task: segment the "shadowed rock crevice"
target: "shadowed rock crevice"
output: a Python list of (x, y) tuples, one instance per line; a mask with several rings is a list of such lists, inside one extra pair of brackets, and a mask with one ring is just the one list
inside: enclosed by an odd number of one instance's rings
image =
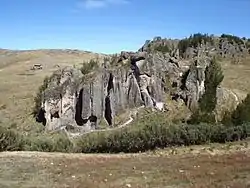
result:
[(38, 115), (36, 116), (36, 120), (38, 123), (42, 123), (45, 127), (47, 121), (45, 117), (45, 113), (46, 113), (44, 109), (41, 108), (39, 111)]
[(81, 126), (86, 123), (87, 123), (88, 120), (82, 118), (82, 109), (83, 105), (82, 107), (83, 102), (82, 97), (83, 93), (83, 89), (81, 89), (78, 96), (76, 105), (75, 110), (76, 108), (75, 113), (75, 121), (77, 125)]
[(113, 76), (112, 73), (110, 73), (108, 83), (107, 92), (108, 90), (108, 96), (110, 94), (110, 90), (114, 88), (113, 80)]
[(105, 107), (104, 116), (110, 127), (111, 125), (112, 127), (112, 118), (113, 120), (112, 115), (111, 103), (110, 96), (111, 90), (113, 90), (114, 89), (113, 76), (110, 72), (108, 83), (107, 90), (107, 96), (105, 98)]
[(111, 107), (110, 98), (108, 95), (105, 99), (105, 118), (109, 125), (111, 126), (112, 124), (112, 112)]
[(135, 63), (131, 62), (131, 70), (132, 70), (135, 77), (138, 83), (140, 82), (140, 71), (138, 67), (135, 62), (133, 62)]
[(58, 109), (57, 111), (51, 112), (50, 116), (51, 114), (51, 120), (52, 122), (53, 118), (57, 118), (56, 119), (60, 118)]
[(93, 122), (97, 122), (97, 116), (92, 115), (89, 117), (89, 121), (95, 123)]
[(97, 116), (93, 115), (92, 115), (90, 116), (89, 116), (88, 120), (90, 121), (91, 127), (95, 129), (97, 126)]

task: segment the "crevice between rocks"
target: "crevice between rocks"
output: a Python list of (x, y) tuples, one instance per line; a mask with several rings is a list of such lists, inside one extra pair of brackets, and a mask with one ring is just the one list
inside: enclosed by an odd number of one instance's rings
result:
[(82, 99), (83, 101), (82, 97), (83, 93), (83, 89), (81, 89), (78, 96), (76, 105), (75, 110), (76, 108), (75, 117), (75, 121), (77, 125), (81, 126), (86, 123), (87, 123), (88, 119), (83, 119), (81, 115), (82, 113)]
[(114, 88), (113, 81), (113, 76), (110, 72), (108, 83), (107, 90), (107, 96), (105, 98), (105, 107), (104, 116), (110, 127), (111, 125), (112, 127), (112, 111), (111, 107), (110, 94), (111, 90)]
[(38, 123), (42, 123), (45, 127), (46, 125), (47, 119), (46, 121), (45, 114), (46, 112), (42, 107), (39, 111), (38, 115), (36, 116), (36, 120)]

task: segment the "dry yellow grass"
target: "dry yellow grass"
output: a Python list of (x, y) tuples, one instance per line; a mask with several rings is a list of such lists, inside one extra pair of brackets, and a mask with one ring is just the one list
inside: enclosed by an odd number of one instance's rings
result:
[(249, 57), (242, 59), (240, 64), (234, 64), (229, 61), (231, 60), (221, 62), (223, 69), (225, 77), (223, 82), (222, 85), (228, 88), (233, 89), (240, 93), (241, 92), (245, 92), (250, 93), (250, 85), (249, 81), (250, 75), (250, 55)]

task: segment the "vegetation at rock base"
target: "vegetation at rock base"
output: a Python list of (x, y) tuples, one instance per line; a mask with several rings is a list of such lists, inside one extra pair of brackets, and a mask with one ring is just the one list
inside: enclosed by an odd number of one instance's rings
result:
[(17, 132), (13, 130), (8, 129), (4, 127), (0, 126), (0, 152), (5, 151), (19, 151), (24, 149), (24, 147), (23, 136), (21, 135)]
[(26, 136), (22, 135), (18, 132), (16, 130), (4, 128), (5, 127), (0, 126), (0, 152), (5, 151), (33, 151), (54, 152), (69, 152), (73, 151), (73, 144), (68, 138), (65, 134), (44, 135), (34, 136)]
[(199, 101), (199, 105), (198, 109), (194, 112), (189, 122), (189, 123), (193, 124), (194, 123), (204, 122), (211, 123), (215, 123), (215, 117), (213, 112), (215, 108), (217, 103), (217, 99), (216, 94), (217, 88), (220, 84), (223, 81), (224, 77), (222, 69), (220, 65), (216, 60), (217, 59), (213, 58), (209, 66), (208, 65), (205, 71), (205, 92)]
[(45, 78), (42, 85), (40, 86), (36, 95), (34, 99), (34, 104), (35, 104), (32, 111), (33, 116), (36, 116), (41, 108), (42, 101), (43, 95), (43, 93), (47, 88), (50, 81), (50, 77), (45, 77)]
[(222, 143), (244, 139), (250, 136), (250, 123), (246, 123), (236, 126), (228, 126), (220, 124), (213, 124), (203, 123), (187, 125), (189, 124), (174, 124), (167, 121), (164, 113), (151, 113), (145, 117), (134, 122), (131, 126), (116, 130), (103, 132), (94, 132), (73, 140), (69, 140), (67, 136), (61, 133), (61, 134), (33, 136), (27, 136), (25, 137), (12, 130), (5, 129), (1, 127), (0, 132), (0, 151), (11, 151), (15, 150), (18, 151), (22, 150), (29, 151), (63, 152), (92, 153), (116, 153), (123, 152), (127, 153), (136, 152), (142, 152), (155, 149), (176, 146), (182, 146), (197, 145), (215, 142)]
[(136, 152), (143, 152), (149, 150), (153, 150), (157, 148), (162, 148), (176, 146), (180, 146), (197, 145), (204, 144), (212, 142), (216, 142), (223, 143), (230, 141), (234, 141), (244, 139), (250, 135), (250, 125), (246, 124), (241, 126), (232, 127), (228, 127), (221, 125), (214, 125), (202, 123), (203, 124), (195, 124), (191, 125), (183, 124), (178, 125), (174, 124), (168, 125), (156, 121), (152, 122), (137, 122), (134, 128), (127, 128), (123, 130), (115, 131), (109, 133), (103, 132), (89, 135), (78, 140), (76, 150), (77, 152), (90, 153), (116, 153), (123, 152), (127, 153)]
[(73, 144), (65, 134), (61, 133), (56, 133), (58, 134), (50, 135), (43, 135), (33, 138), (35, 137), (32, 137), (24, 138), (24, 149), (27, 151), (35, 151), (54, 152), (72, 152), (73, 150)]
[(33, 116), (35, 117), (39, 112), (40, 111), (43, 98), (44, 92), (46, 90), (53, 79), (56, 79), (57, 83), (61, 82), (60, 81), (61, 74), (57, 72), (55, 72), (50, 76), (46, 76), (43, 81), (43, 84), (39, 87), (36, 95), (34, 99), (34, 106), (32, 112)]

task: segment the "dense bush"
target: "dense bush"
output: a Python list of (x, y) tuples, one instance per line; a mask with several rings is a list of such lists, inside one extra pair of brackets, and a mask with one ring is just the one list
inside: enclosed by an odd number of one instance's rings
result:
[(178, 48), (180, 52), (180, 54), (183, 58), (183, 55), (186, 51), (188, 47), (192, 47), (196, 48), (201, 44), (203, 43), (201, 42), (213, 44), (213, 37), (208, 35), (209, 34), (205, 34), (197, 33), (193, 35), (192, 35), (188, 38), (186, 38), (182, 40), (178, 43)]
[(195, 124), (200, 122), (213, 123), (215, 122), (215, 117), (213, 112), (216, 106), (217, 102), (217, 98), (216, 94), (217, 92), (217, 88), (224, 78), (222, 69), (219, 63), (213, 58), (209, 66), (208, 65), (205, 71), (205, 92), (199, 101), (199, 106), (197, 110), (193, 113), (189, 122), (191, 124)]
[(229, 141), (234, 141), (244, 139), (250, 135), (250, 124), (246, 124), (241, 126), (229, 127), (221, 125), (213, 125), (204, 123), (192, 125), (183, 124), (175, 125), (176, 124), (167, 125), (163, 122), (159, 123), (156, 120), (155, 122), (141, 123), (136, 123), (134, 128), (126, 128), (110, 132), (101, 132), (88, 135), (79, 139), (77, 143), (76, 152), (91, 153), (114, 153), (123, 152), (127, 153), (134, 152), (143, 152), (148, 150), (152, 150), (158, 148), (162, 148), (174, 146), (179, 146), (198, 145), (213, 142), (223, 143)]
[(32, 136), (27, 138), (25, 144), (25, 150), (32, 151), (51, 152), (71, 152), (73, 149), (73, 143), (69, 140), (67, 136), (63, 134), (56, 134), (52, 136), (46, 135), (44, 135), (36, 137), (32, 137)]
[(213, 142), (223, 143), (230, 141), (235, 141), (247, 138), (250, 134), (250, 124), (244, 124), (237, 126), (214, 125), (210, 124), (202, 123), (190, 125), (186, 124), (171, 124), (165, 121), (162, 115), (153, 114), (145, 119), (135, 122), (132, 126), (112, 131), (91, 133), (75, 140), (74, 143), (67, 138), (66, 135), (58, 134), (51, 136), (46, 135), (42, 136), (25, 138), (13, 131), (1, 128), (0, 131), (0, 151), (18, 151), (22, 150), (31, 151), (56, 152), (70, 152), (93, 153), (114, 153), (123, 152), (127, 153), (136, 152), (142, 152), (155, 149), (176, 146), (181, 146), (198, 145)]
[(22, 136), (16, 132), (16, 131), (5, 128), (0, 126), (0, 152), (3, 151), (19, 151), (24, 149), (25, 142), (24, 141)]
[(67, 136), (63, 134), (47, 135), (34, 136), (30, 135), (31, 136), (23, 136), (19, 133), (13, 130), (2, 127), (0, 127), (0, 152), (5, 151), (31, 151), (52, 152), (69, 152), (73, 151), (73, 143), (69, 140)]
[(222, 33), (221, 38), (225, 38), (230, 42), (228, 43), (234, 44), (235, 43), (239, 45), (244, 44), (244, 41), (239, 37), (233, 35), (227, 34), (223, 34)]

